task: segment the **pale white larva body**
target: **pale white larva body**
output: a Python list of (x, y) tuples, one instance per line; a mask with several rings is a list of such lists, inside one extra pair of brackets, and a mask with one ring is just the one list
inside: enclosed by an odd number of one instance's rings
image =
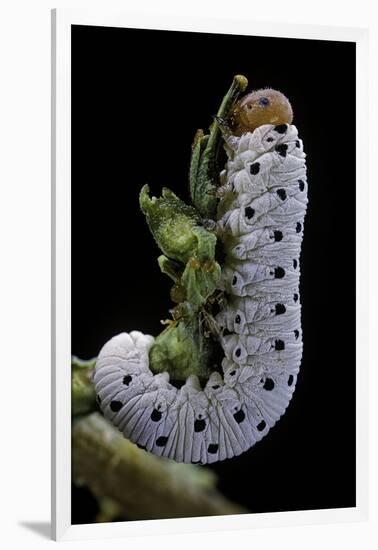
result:
[(221, 343), (225, 356), (222, 362), (223, 376), (214, 371), (203, 390), (195, 376), (190, 376), (180, 390), (170, 384), (168, 373), (154, 375), (149, 368), (148, 353), (154, 341), (153, 337), (138, 332), (124, 333), (112, 338), (102, 349), (97, 360), (94, 381), (101, 408), (105, 416), (130, 439), (150, 452), (179, 461), (205, 464), (237, 456), (251, 447), (265, 435), (286, 410), (294, 390), (302, 356), (301, 316), (299, 294), (299, 260), (307, 198), (305, 155), (294, 125), (265, 125), (240, 137), (227, 138), (229, 160), (224, 173), (217, 228), (226, 256), (222, 272), (222, 283), (227, 302), (216, 318), (221, 334)]

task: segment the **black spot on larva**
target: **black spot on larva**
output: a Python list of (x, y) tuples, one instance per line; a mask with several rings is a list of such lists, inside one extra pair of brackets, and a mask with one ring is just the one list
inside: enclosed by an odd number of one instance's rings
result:
[(236, 357), (240, 357), (241, 353), (241, 349), (239, 348), (237, 348), (235, 352)]
[(123, 379), (123, 384), (125, 385), (129, 385), (132, 379), (132, 376), (130, 375), (125, 375)]
[(156, 446), (161, 447), (165, 446), (168, 440), (168, 437), (164, 436), (161, 436), (157, 438), (156, 442)]
[(250, 165), (250, 173), (253, 175), (255, 175), (259, 173), (260, 169), (260, 163), (256, 162)]
[(275, 307), (275, 311), (276, 315), (284, 314), (286, 312), (286, 308), (284, 304), (278, 303), (277, 303)]
[(277, 230), (275, 230), (274, 233), (274, 238), (276, 242), (277, 242), (281, 241), (283, 237), (283, 233), (281, 231)]
[(286, 157), (288, 148), (287, 144), (280, 144), (276, 146), (275, 149), (279, 154), (280, 156), (285, 157)]
[(215, 385), (213, 386), (212, 387), (213, 390), (219, 389), (220, 386), (219, 385)]
[(269, 139), (268, 137), (266, 141), (269, 142), (271, 142), (275, 140), (271, 137), (269, 137)]
[(277, 191), (277, 195), (279, 196), (282, 201), (286, 200), (287, 196), (285, 189), (278, 189)]
[(232, 283), (233, 286), (235, 286), (237, 282), (237, 279), (236, 274), (233, 278)]
[(294, 330), (295, 339), (298, 339), (299, 335), (299, 330), (295, 329), (297, 330)]
[(114, 412), (118, 412), (121, 409), (123, 405), (121, 401), (113, 400), (115, 401), (111, 401), (110, 405), (110, 409)]
[(206, 427), (206, 423), (205, 420), (201, 419), (201, 420), (196, 419), (194, 423), (194, 430), (195, 432), (199, 432), (203, 431)]
[(223, 331), (223, 336), (227, 336), (232, 334), (232, 332), (230, 332), (226, 327)]
[(244, 421), (245, 417), (245, 413), (240, 408), (240, 410), (236, 412), (233, 416), (237, 423), (240, 423)]
[(236, 370), (234, 370), (229, 373), (230, 376), (234, 376), (236, 374)]
[(301, 141), (297, 140), (296, 140), (295, 144), (296, 142), (296, 147), (299, 148), (300, 148), (300, 142)]
[(266, 426), (266, 423), (263, 419), (257, 426), (257, 430), (259, 431), (263, 431), (264, 430)]
[(273, 129), (280, 134), (284, 134), (287, 130), (287, 125), (285, 124), (280, 124), (282, 125), (278, 125)]
[(271, 391), (273, 390), (275, 386), (274, 381), (270, 378), (266, 378), (265, 382), (263, 386), (263, 388), (267, 391)]
[(303, 180), (299, 179), (301, 180), (298, 180), (299, 189), (302, 193), (305, 187), (305, 185), (303, 181)]
[(296, 292), (293, 296), (294, 302), (297, 302), (298, 301), (298, 297), (299, 297), (297, 293)]
[(136, 443), (137, 447), (143, 450), (146, 450), (146, 447), (140, 444)]
[(260, 105), (265, 106), (269, 105), (270, 102), (268, 98), (266, 97), (262, 97), (261, 99), (260, 97), (259, 103)]
[(276, 340), (275, 341), (275, 350), (280, 351), (284, 350), (285, 348), (285, 344), (283, 340), (279, 339), (278, 339)]
[(245, 208), (245, 217), (248, 219), (254, 218), (253, 217), (256, 211), (251, 207), (249, 206)]
[(298, 264), (298, 263), (296, 259), (293, 259), (293, 265), (294, 269), (296, 269)]
[(285, 276), (285, 270), (281, 267), (277, 267), (276, 269), (275, 267), (274, 274), (275, 278), (281, 279), (282, 278)]
[(288, 386), (291, 386), (293, 382), (294, 378), (293, 375), (290, 375), (288, 379)]
[(97, 403), (100, 404), (101, 404), (101, 398), (98, 394), (97, 396)]
[(235, 317), (235, 322), (236, 324), (240, 324), (241, 320), (241, 318), (239, 314), (238, 313)]
[(162, 417), (162, 413), (156, 409), (155, 408), (152, 412), (150, 417), (152, 421), (156, 422), (160, 421)]
[(213, 443), (209, 445), (207, 451), (208, 449), (208, 453), (213, 454), (217, 453), (218, 449), (218, 444), (213, 444)]
[(204, 464), (200, 461), (192, 461), (191, 464), (196, 465), (201, 465)]
[(296, 227), (296, 232), (299, 233), (301, 231), (302, 227), (301, 223), (299, 222), (297, 222)]

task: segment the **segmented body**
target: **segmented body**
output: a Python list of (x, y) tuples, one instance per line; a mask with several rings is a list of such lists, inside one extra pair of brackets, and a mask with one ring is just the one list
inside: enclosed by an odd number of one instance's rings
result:
[(226, 304), (216, 318), (221, 334), (221, 343), (225, 356), (222, 362), (223, 376), (214, 371), (203, 390), (195, 376), (190, 376), (180, 390), (170, 384), (168, 373), (154, 375), (149, 369), (148, 352), (154, 341), (153, 337), (137, 332), (120, 334), (109, 341), (102, 350), (97, 361), (94, 381), (101, 408), (107, 418), (121, 430), (125, 436), (147, 450), (180, 462), (211, 463), (241, 454), (262, 438), (283, 414), (293, 394), (302, 356), (301, 318), (299, 292), (299, 260), (307, 200), (305, 155), (295, 127), (287, 124), (278, 126), (265, 125), (238, 138), (227, 138), (229, 159), (223, 177), (222, 197), (218, 209), (218, 235), (223, 243), (226, 257), (222, 272), (222, 284), (226, 294)]

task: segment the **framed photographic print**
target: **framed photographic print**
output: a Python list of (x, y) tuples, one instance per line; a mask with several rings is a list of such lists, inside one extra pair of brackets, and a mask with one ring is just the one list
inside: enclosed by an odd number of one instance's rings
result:
[(57, 10), (52, 14), (53, 152), (53, 531), (56, 539), (107, 537), (131, 534), (239, 528), (363, 519), (367, 508), (367, 443), (364, 423), (367, 407), (367, 360), (364, 350), (367, 297), (365, 284), (366, 246), (363, 236), (366, 229), (366, 30), (269, 24), (239, 21), (139, 17), (129, 14)]

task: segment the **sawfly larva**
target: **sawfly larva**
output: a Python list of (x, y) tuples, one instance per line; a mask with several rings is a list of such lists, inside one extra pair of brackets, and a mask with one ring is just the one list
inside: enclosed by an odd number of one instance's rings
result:
[[(129, 439), (149, 452), (181, 462), (205, 464), (234, 457), (247, 450), (264, 437), (285, 411), (293, 394), (302, 356), (301, 312), (299, 292), (300, 254), (307, 200), (307, 187), (305, 155), (296, 127), (292, 123), (292, 110), (289, 102), (283, 94), (269, 88), (251, 93), (234, 103), (226, 118), (217, 119), (228, 158), (217, 188), (217, 209), (212, 231), (223, 246), (224, 257), (216, 290), (222, 299), (219, 313), (206, 314), (207, 295), (195, 311), (198, 319), (202, 310), (205, 323), (222, 349), (221, 367), (212, 371), (205, 381), (190, 372), (180, 387), (170, 382), (169, 368), (164, 372), (152, 372), (149, 358), (156, 339), (137, 331), (119, 334), (106, 343), (99, 355), (96, 366), (94, 380), (98, 401), (105, 416)], [(170, 274), (176, 282), (177, 301), (187, 305), (183, 283), (186, 279), (173, 262)], [(191, 272), (199, 267), (200, 261), (190, 256), (192, 243), (188, 241)], [(186, 256), (180, 259), (185, 264), (188, 260)], [(207, 324), (206, 315), (213, 320)]]

